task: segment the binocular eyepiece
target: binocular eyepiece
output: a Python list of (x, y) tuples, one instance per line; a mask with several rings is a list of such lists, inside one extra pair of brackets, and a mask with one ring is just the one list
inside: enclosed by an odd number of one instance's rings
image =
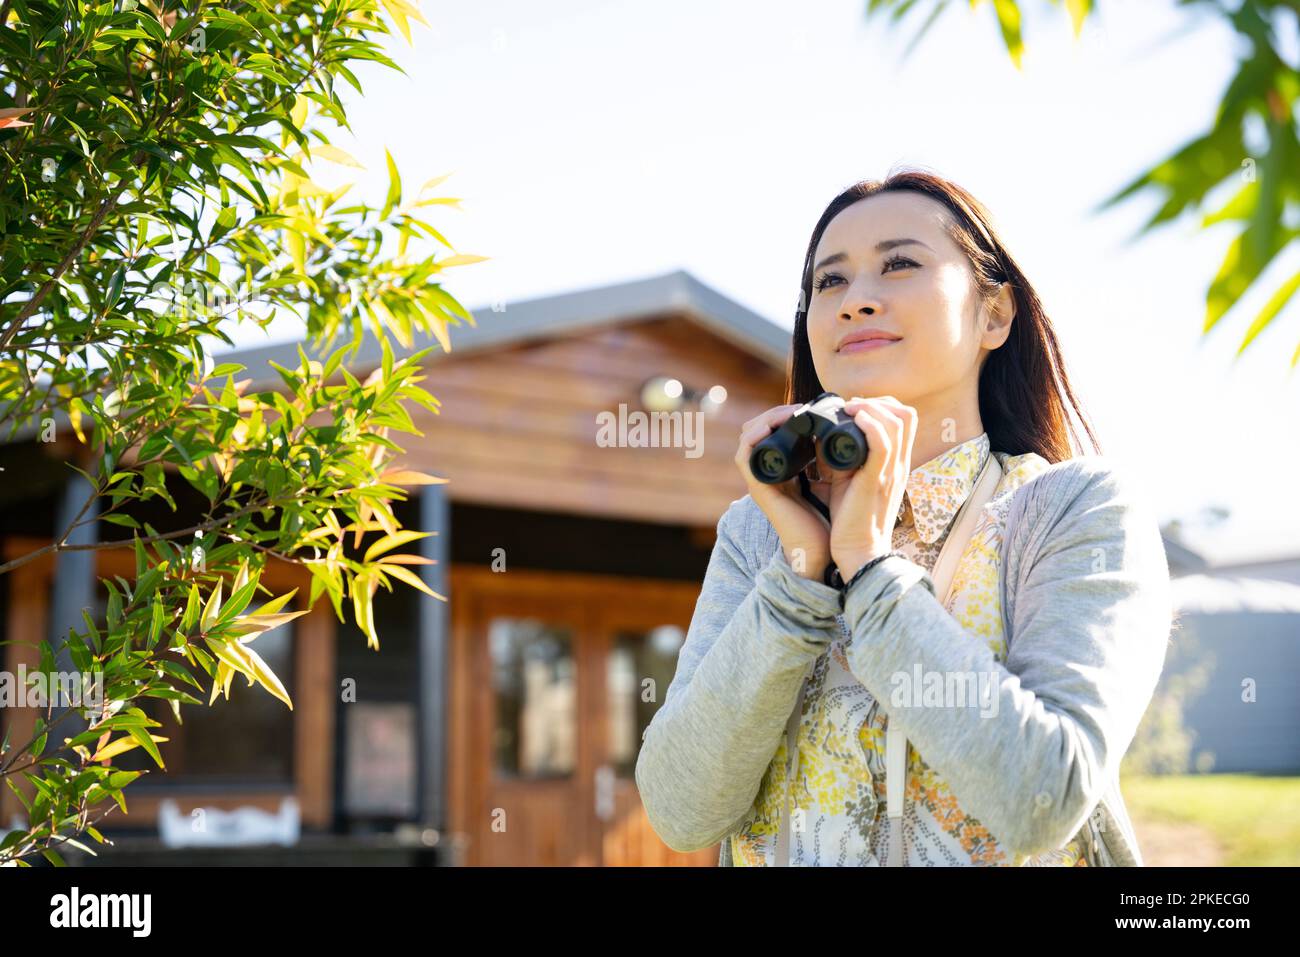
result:
[(842, 471), (856, 470), (866, 461), (868, 450), (867, 440), (862, 431), (844, 411), (845, 400), (833, 393), (824, 392), (815, 399), (797, 409), (778, 429), (755, 445), (750, 456), (750, 469), (755, 478), (766, 484), (778, 484), (792, 479), (816, 457), (816, 445), (820, 445), (823, 457), (831, 468)]

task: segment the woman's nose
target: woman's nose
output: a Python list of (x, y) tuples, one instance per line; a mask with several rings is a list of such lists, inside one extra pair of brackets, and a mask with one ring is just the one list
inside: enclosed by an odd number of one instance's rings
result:
[(872, 298), (863, 298), (850, 303), (846, 302), (842, 314), (842, 319), (849, 320), (862, 316), (872, 316), (878, 314), (881, 310), (880, 303)]
[(876, 292), (863, 283), (856, 283), (848, 289), (845, 297), (841, 303), (841, 317), (848, 320), (864, 316), (870, 316), (878, 314), (882, 311), (882, 304)]

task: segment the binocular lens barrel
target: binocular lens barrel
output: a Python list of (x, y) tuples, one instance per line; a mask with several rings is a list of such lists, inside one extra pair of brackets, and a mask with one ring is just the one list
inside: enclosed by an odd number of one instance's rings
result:
[(749, 461), (751, 472), (757, 480), (766, 484), (780, 484), (797, 476), (816, 456), (815, 442), (821, 445), (827, 464), (834, 470), (845, 471), (860, 468), (866, 460), (868, 452), (866, 437), (843, 410), (843, 400), (831, 393), (822, 393), (814, 402), (786, 420), (779, 428), (754, 446)]
[(843, 426), (836, 426), (822, 442), (823, 453), (831, 467), (840, 470), (854, 469), (862, 465), (865, 460), (865, 447)]
[(799, 473), (814, 457), (815, 451), (812, 439), (805, 435), (794, 436), (779, 430), (755, 446), (751, 454), (750, 463), (751, 471), (758, 480), (766, 484), (777, 484), (787, 481)]
[(770, 482), (775, 481), (784, 471), (786, 458), (783, 453), (775, 449), (759, 449), (756, 454), (757, 464), (756, 472), (763, 481)]

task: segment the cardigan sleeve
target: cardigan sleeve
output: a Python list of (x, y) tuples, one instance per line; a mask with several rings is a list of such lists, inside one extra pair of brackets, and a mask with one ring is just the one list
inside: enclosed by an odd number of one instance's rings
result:
[(756, 575), (747, 557), (758, 521), (749, 497), (733, 502), (718, 523), (718, 534), (676, 670), (662, 704), (647, 727), (635, 768), (635, 780), (649, 821), (660, 838), (675, 851), (693, 851), (713, 845), (738, 828), (750, 812), (765, 773), (777, 749), (808, 662), (816, 658), (839, 633), (837, 618), (841, 611), (838, 590), (800, 576), (790, 567), (780, 546)]
[[(1012, 544), (1029, 543), (1018, 567), (1005, 663), (998, 662), (984, 640), (968, 633), (937, 599), (928, 572), (903, 557), (890, 557), (868, 573), (845, 596), (845, 617), (851, 633), (848, 657), (852, 671), (903, 729), (918, 753), (945, 777), (962, 808), (980, 820), (1014, 860), (1064, 846), (1085, 822), (1113, 778), (1150, 701), (1163, 666), (1172, 620), (1168, 566), (1158, 525), (1125, 481), (1097, 455), (1039, 477), (1025, 520), (1032, 531)], [(961, 706), (935, 706), (922, 696), (894, 698), (895, 691), (916, 680), (918, 666), (923, 681), (968, 679), (991, 690), (987, 698)]]

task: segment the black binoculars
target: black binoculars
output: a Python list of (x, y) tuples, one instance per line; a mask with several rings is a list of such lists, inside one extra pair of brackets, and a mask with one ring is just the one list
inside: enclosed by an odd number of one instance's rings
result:
[(823, 457), (831, 468), (843, 471), (858, 469), (865, 461), (868, 453), (867, 440), (862, 431), (844, 411), (845, 400), (833, 393), (823, 392), (814, 400), (799, 407), (778, 429), (755, 445), (750, 456), (750, 469), (756, 479), (766, 484), (777, 484), (790, 480), (800, 473), (816, 456), (815, 443), (821, 447)]

